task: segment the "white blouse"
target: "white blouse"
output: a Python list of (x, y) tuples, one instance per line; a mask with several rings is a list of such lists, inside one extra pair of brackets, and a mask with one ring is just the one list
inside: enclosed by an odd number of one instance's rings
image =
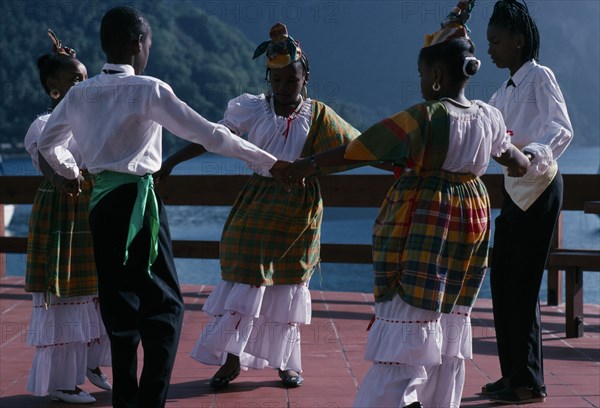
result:
[[(24, 141), (26, 151), (30, 154), (34, 167), (41, 172), (38, 155), (38, 140), (50, 116), (49, 112), (48, 114), (41, 115), (34, 120), (27, 131)], [(71, 138), (67, 144), (67, 149), (71, 151), (75, 162), (80, 167), (82, 167), (82, 160), (81, 155), (77, 147), (75, 140)]]
[(471, 107), (465, 109), (456, 106), (448, 100), (442, 100), (447, 108), (449, 114), (450, 132), (448, 152), (442, 168), (448, 171), (462, 173), (470, 173), (480, 176), (486, 172), (491, 156), (500, 157), (510, 146), (510, 137), (507, 133), (502, 116), (499, 110), (481, 101), (475, 100)]
[[(306, 98), (289, 118), (277, 116), (272, 105), (264, 94), (254, 95), (245, 93), (229, 101), (224, 117), (219, 123), (223, 124), (238, 136), (247, 135), (249, 142), (266, 151), (281, 160), (292, 162), (299, 158), (307, 138), (311, 123), (311, 100)], [(261, 175), (270, 177), (269, 171), (262, 171)]]
[(511, 78), (516, 86), (508, 86), (508, 79), (491, 98), (489, 103), (499, 109), (502, 113), (508, 129), (513, 134), (511, 140), (513, 144), (525, 152), (530, 152), (535, 156), (529, 171), (535, 174), (543, 174), (555, 160), (559, 158), (571, 141), (573, 136), (573, 131), (564, 98), (554, 75), (550, 69), (537, 63), (533, 60), (524, 64)]

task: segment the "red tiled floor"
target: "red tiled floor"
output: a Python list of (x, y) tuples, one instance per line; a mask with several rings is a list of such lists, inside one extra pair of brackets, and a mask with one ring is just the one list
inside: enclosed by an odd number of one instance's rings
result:
[[(184, 285), (182, 289), (186, 305), (183, 331), (171, 383), (167, 407), (236, 408), (282, 407), (297, 408), (341, 408), (351, 406), (357, 388), (370, 365), (362, 358), (366, 341), (366, 327), (373, 311), (371, 294), (313, 291), (313, 322), (302, 329), (303, 364), (305, 381), (301, 388), (289, 390), (282, 388), (274, 370), (246, 371), (226, 390), (215, 394), (207, 385), (217, 367), (204, 366), (191, 359), (189, 354), (202, 328), (209, 320), (200, 310), (210, 291), (211, 287)], [(566, 339), (564, 333), (564, 307), (542, 307), (544, 336), (545, 373), (549, 396), (544, 404), (530, 404), (529, 407), (561, 408), (600, 407), (600, 305), (585, 305), (585, 337), (578, 339)], [(0, 406), (4, 408), (69, 407), (73, 405), (51, 402), (47, 397), (31, 397), (25, 389), (34, 350), (25, 343), (31, 305), (30, 295), (23, 292), (23, 279), (7, 277), (0, 280)], [(490, 300), (479, 299), (472, 314), (474, 359), (466, 363), (467, 376), (461, 407), (499, 407), (478, 395), (482, 385), (499, 377)], [(81, 387), (92, 393), (97, 399), (93, 407), (111, 407), (110, 392), (100, 392), (88, 383)]]

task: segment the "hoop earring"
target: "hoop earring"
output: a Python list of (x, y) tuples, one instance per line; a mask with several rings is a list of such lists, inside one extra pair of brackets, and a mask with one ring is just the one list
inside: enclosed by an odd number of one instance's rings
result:
[(55, 100), (59, 99), (61, 95), (60, 91), (56, 88), (53, 88), (49, 93), (50, 97)]
[(441, 88), (440, 84), (437, 82), (435, 82), (432, 86), (433, 91), (438, 92)]
[(303, 99), (307, 99), (308, 96), (307, 83), (305, 82), (300, 92), (300, 96), (301, 95)]

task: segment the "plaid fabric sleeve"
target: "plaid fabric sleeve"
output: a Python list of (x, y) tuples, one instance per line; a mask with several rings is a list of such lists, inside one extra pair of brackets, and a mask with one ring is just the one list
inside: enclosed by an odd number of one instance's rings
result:
[[(425, 151), (433, 130), (438, 134), (448, 134), (449, 122), (447, 111), (443, 103), (436, 101), (416, 105), (383, 120), (373, 125), (351, 143), (348, 147), (345, 155), (347, 159), (391, 162), (402, 167), (408, 167), (418, 171), (424, 164)], [(445, 155), (447, 149), (440, 149)]]
[[(311, 120), (311, 126), (307, 140), (303, 150), (302, 157), (306, 157), (312, 154), (323, 152), (349, 143), (361, 133), (338, 115), (333, 109), (321, 102), (313, 100)], [(319, 174), (326, 174), (335, 173), (347, 170), (356, 166), (339, 166), (337, 167), (322, 168)]]

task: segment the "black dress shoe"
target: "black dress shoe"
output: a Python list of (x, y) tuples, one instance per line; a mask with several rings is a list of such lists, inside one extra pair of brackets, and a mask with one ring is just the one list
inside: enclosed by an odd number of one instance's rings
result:
[(238, 365), (234, 371), (229, 374), (222, 376), (213, 376), (209, 384), (210, 387), (216, 390), (226, 388), (229, 384), (232, 381), (239, 376), (240, 372), (240, 366)]
[(405, 408), (423, 408), (423, 406), (420, 402), (416, 401), (404, 407)]
[(497, 403), (512, 405), (526, 404), (531, 403), (544, 402), (547, 396), (546, 392), (541, 388), (545, 386), (535, 388), (523, 386), (510, 386), (497, 393), (489, 395), (490, 400)]
[(501, 391), (509, 385), (509, 381), (508, 378), (503, 377), (498, 380), (494, 382), (490, 383), (487, 384), (482, 387), (481, 394), (488, 395), (500, 392)]
[(291, 375), (287, 373), (292, 370), (290, 370), (284, 371), (279, 369), (278, 371), (280, 379), (281, 379), (284, 386), (291, 388), (299, 387), (302, 383), (303, 381), (303, 377), (299, 374), (295, 375)]

